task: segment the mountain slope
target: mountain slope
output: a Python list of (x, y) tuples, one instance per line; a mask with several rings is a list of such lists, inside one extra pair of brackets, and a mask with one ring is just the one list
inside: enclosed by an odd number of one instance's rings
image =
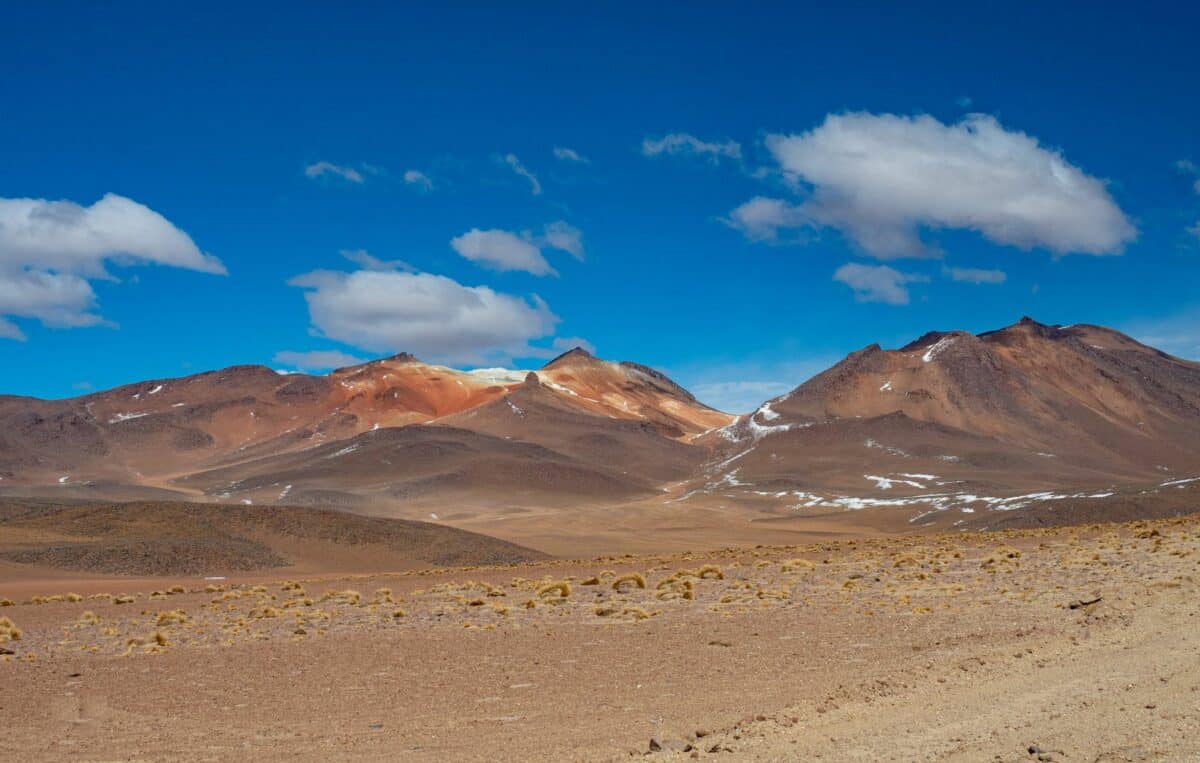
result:
[[(1038, 499), (1039, 492), (1162, 481), (1200, 473), (1200, 364), (1171, 357), (1110, 329), (1094, 326), (1049, 327), (1026, 318), (1014, 325), (976, 336), (965, 332), (932, 332), (895, 351), (869, 346), (728, 426), (701, 439), (718, 451), (705, 470), (699, 491), (775, 496), (796, 506), (812, 508), (917, 505), (962, 508), (1012, 508)], [(1103, 497), (1104, 490), (1092, 490), (1087, 495)]]

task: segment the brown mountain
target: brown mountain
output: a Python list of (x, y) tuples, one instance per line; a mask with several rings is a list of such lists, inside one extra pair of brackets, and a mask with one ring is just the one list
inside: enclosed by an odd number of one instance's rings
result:
[[(686, 440), (734, 418), (705, 406), (660, 373), (636, 364), (606, 362), (576, 348), (534, 372), (488, 369), (467, 372), (429, 364), (403, 354), (318, 376), (279, 373), (261, 366), (240, 366), (188, 377), (144, 382), (68, 400), (53, 401), (11, 397), (0, 398), (0, 489), (7, 493), (110, 498), (192, 497), (355, 506), (430, 496), (441, 498), (487, 490), (520, 504), (566, 494), (593, 495), (607, 500), (656, 492), (656, 481), (686, 476), (704, 456)], [(515, 408), (529, 411), (513, 420)]]
[(1060, 500), (1073, 490), (1159, 481), (1200, 473), (1200, 364), (1172, 357), (1112, 330), (1091, 325), (1048, 326), (1026, 318), (1009, 327), (977, 335), (959, 331), (932, 332), (895, 351), (869, 345), (793, 390), (704, 439), (718, 446), (718, 455), (707, 467), (703, 490), (771, 494), (808, 508), (916, 505), (913, 496), (930, 496), (927, 505), (965, 509), (1012, 508), (1029, 502), (1017, 495), (1053, 491), (1034, 500)]

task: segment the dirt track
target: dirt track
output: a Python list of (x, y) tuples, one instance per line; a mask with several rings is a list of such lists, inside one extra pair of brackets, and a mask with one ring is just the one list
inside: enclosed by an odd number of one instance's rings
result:
[[(821, 757), (832, 760), (1035, 760), (1026, 750), (1036, 744), (1048, 760), (1195, 760), (1200, 684), (1197, 661), (1195, 574), (1200, 523), (1186, 519), (1131, 526), (873, 540), (802, 547), (731, 550), (687, 557), (643, 557), (302, 582), (303, 591), (274, 585), (156, 596), (140, 591), (128, 605), (96, 599), (0, 607), (24, 632), (4, 664), (0, 712), (8, 719), (0, 750), (18, 760), (223, 759), (606, 760), (644, 754), (655, 737), (666, 756), (785, 760)], [(629, 583), (613, 590), (614, 574), (644, 574), (648, 588)], [(571, 596), (537, 592), (546, 582), (568, 580)], [(161, 613), (182, 610), (187, 621), (159, 624)], [(720, 566), (722, 576), (695, 576), (706, 563)], [(1068, 604), (1100, 596), (1099, 602), (1072, 610)], [(361, 597), (324, 597), (352, 587)], [(80, 623), (87, 609), (99, 622)]]

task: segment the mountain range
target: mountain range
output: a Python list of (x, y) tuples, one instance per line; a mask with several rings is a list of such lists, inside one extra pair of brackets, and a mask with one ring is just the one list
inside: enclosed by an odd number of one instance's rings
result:
[(888, 513), (906, 522), (970, 524), (985, 514), (1064, 501), (1091, 501), (1184, 484), (1200, 473), (1200, 364), (1173, 357), (1108, 328), (1090, 325), (1050, 326), (1025, 318), (1012, 326), (976, 335), (964, 331), (931, 332), (896, 350), (870, 345), (748, 414), (734, 417), (705, 405), (662, 373), (637, 363), (604, 361), (577, 347), (534, 371), (450, 369), (403, 354), (318, 375), (284, 374), (263, 366), (237, 366), (181, 378), (150, 380), (62, 401), (0, 396), (0, 495), (107, 500), (152, 499), (332, 507), (370, 514), (467, 522), (486, 513), (494, 522), (543, 509), (590, 511), (650, 511), (683, 516), (685, 507), (789, 517), (860, 510)]

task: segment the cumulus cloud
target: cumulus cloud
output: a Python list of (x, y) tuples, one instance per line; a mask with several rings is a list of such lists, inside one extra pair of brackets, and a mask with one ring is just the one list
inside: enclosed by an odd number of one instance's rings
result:
[(508, 165), (515, 174), (529, 181), (532, 195), (537, 196), (542, 195), (542, 187), (537, 177), (529, 170), (524, 166), (515, 154), (509, 153), (503, 157), (504, 163)]
[(422, 273), (364, 271), (348, 272), (315, 271), (292, 279), (290, 284), (304, 289), (313, 328), (322, 336), (373, 352), (409, 351), (426, 360), (448, 363), (483, 363), (530, 354), (529, 341), (552, 334), (559, 319), (536, 295), (530, 300), (498, 292), (484, 286), (465, 286), (445, 276)]
[(432, 190), (433, 186), (432, 180), (424, 173), (414, 169), (409, 169), (403, 175), (403, 180), (406, 185), (413, 186), (419, 190), (426, 192)]
[(450, 245), (462, 257), (500, 271), (521, 271), (540, 276), (558, 274), (543, 255), (542, 248), (546, 247), (566, 251), (580, 260), (584, 254), (581, 231), (565, 222), (558, 221), (546, 225), (542, 235), (536, 238), (528, 231), (519, 234), (499, 229), (481, 230), (476, 228), (452, 239)]
[(590, 164), (590, 159), (583, 156), (573, 149), (565, 147), (555, 146), (553, 152), (554, 157), (560, 160), (577, 163), (586, 164)]
[(98, 325), (105, 321), (96, 311), (96, 296), (89, 281), (93, 279), (111, 279), (106, 265), (156, 264), (215, 274), (226, 274), (225, 266), (216, 258), (201, 251), (187, 234), (146, 206), (119, 195), (108, 194), (88, 208), (72, 202), (22, 198), (0, 199), (0, 338), (25, 339), (24, 333), (10, 318), (30, 318), (52, 327), (74, 327)]
[(741, 145), (737, 141), (715, 142), (704, 141), (689, 133), (672, 133), (659, 138), (644, 138), (642, 145), (642, 154), (648, 157), (663, 155), (689, 155), (702, 157), (714, 163), (724, 159), (740, 160), (742, 155)]
[(363, 363), (363, 359), (344, 352), (333, 350), (299, 352), (295, 351), (281, 351), (275, 354), (273, 361), (278, 364), (302, 370), (325, 370), (356, 365)]
[(751, 241), (771, 243), (780, 243), (780, 230), (801, 228), (809, 224), (808, 217), (801, 208), (781, 199), (756, 196), (733, 210), (722, 222), (740, 231)]
[(1005, 282), (1007, 277), (1005, 272), (997, 269), (983, 269), (948, 267), (943, 269), (943, 273), (954, 281), (976, 284), (1000, 284)]
[(796, 209), (797, 224), (827, 226), (838, 229), (868, 254), (880, 259), (933, 256), (939, 253), (920, 238), (921, 229), (972, 229), (993, 242), (1028, 249), (1041, 246), (1056, 253), (1117, 254), (1138, 235), (1134, 226), (1113, 200), (1103, 181), (1090, 176), (1024, 132), (1007, 130), (991, 115), (973, 114), (950, 126), (928, 116), (909, 117), (886, 114), (850, 113), (828, 116), (822, 126), (798, 135), (769, 134), (765, 142), (785, 177), (808, 196)]
[(849, 286), (854, 292), (857, 300), (863, 302), (877, 302), (894, 305), (904, 305), (909, 304), (910, 298), (906, 283), (928, 282), (928, 277), (919, 274), (905, 273), (884, 265), (870, 266), (854, 263), (847, 263), (836, 270), (833, 279)]
[(356, 169), (326, 161), (321, 161), (305, 166), (305, 176), (315, 179), (328, 175), (332, 175), (356, 184), (361, 184), (365, 181), (363, 175)]

